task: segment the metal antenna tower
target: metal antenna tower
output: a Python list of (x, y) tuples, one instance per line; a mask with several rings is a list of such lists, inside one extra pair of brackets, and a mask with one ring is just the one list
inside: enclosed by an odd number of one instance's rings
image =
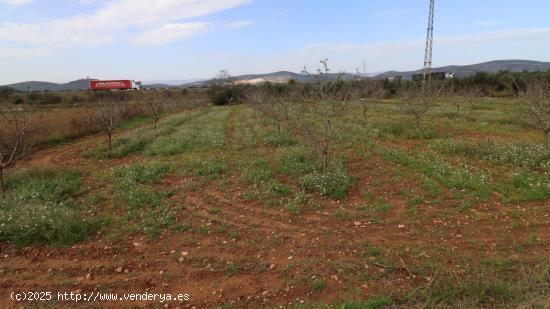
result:
[(425, 54), (424, 67), (424, 82), (431, 83), (432, 63), (433, 42), (434, 28), (434, 18), (435, 0), (430, 0), (430, 7), (428, 24), (426, 44)]

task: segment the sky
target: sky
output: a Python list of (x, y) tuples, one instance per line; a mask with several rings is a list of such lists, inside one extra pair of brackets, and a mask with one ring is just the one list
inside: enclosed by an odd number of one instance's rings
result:
[[(0, 85), (31, 80), (62, 82), (88, 77), (103, 79), (129, 79), (145, 81), (200, 79), (213, 77), (224, 68), (234, 75), (283, 71), (300, 72), (305, 65), (310, 71), (319, 67), (319, 60), (327, 58), (332, 72), (354, 72), (366, 62), (366, 71), (372, 73), (393, 70), (414, 70), (423, 66), (429, 0), (100, 0), (0, 0)], [(436, 0), (434, 56), (433, 66), (470, 64), (499, 59), (520, 59), (550, 61), (550, 0)]]

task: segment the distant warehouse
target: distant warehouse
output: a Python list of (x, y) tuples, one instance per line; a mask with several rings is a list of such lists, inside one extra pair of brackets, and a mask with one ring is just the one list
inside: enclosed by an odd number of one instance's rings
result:
[[(431, 79), (434, 80), (440, 80), (456, 78), (454, 73), (440, 72), (435, 72), (431, 73)], [(422, 73), (420, 74), (413, 74), (412, 76), (412, 80), (415, 81), (423, 81), (424, 79), (424, 74)]]

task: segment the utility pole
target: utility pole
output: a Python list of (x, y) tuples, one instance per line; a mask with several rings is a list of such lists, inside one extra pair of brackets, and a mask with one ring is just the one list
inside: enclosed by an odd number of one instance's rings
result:
[(431, 87), (432, 73), (432, 60), (433, 46), (434, 24), (434, 18), (435, 0), (430, 0), (429, 18), (428, 22), (427, 35), (425, 52), (424, 69), (424, 83)]

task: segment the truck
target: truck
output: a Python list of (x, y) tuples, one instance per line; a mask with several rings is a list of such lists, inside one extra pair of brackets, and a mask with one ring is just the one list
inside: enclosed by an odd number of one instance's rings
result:
[(108, 90), (141, 90), (141, 82), (137, 82), (133, 80), (89, 80), (89, 89), (93, 91)]

